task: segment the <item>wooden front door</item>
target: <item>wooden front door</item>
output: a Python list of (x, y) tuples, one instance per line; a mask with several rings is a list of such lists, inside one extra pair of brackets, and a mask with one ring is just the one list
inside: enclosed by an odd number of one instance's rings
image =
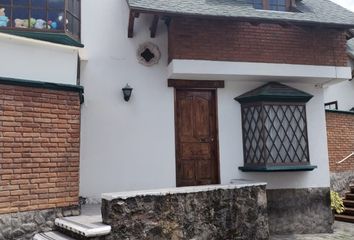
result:
[(218, 149), (216, 98), (216, 90), (180, 90), (176, 89), (176, 103), (175, 107), (176, 121), (176, 165), (177, 187), (215, 184), (219, 184), (219, 172)]

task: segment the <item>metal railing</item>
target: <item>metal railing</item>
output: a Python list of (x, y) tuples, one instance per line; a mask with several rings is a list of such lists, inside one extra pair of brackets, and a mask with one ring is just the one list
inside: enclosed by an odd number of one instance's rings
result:
[(340, 164), (344, 162), (350, 158), (350, 157), (354, 156), (354, 152), (352, 152), (352, 153), (348, 155), (348, 156), (341, 160), (342, 161), (337, 162), (337, 164)]

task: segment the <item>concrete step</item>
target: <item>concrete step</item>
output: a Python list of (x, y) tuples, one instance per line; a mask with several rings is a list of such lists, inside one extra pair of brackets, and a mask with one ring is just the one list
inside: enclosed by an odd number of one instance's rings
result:
[(59, 218), (55, 220), (55, 224), (59, 229), (63, 229), (65, 233), (69, 233), (66, 235), (71, 235), (70, 233), (87, 238), (103, 236), (108, 235), (111, 231), (111, 226), (102, 223), (102, 219), (101, 215), (81, 215), (79, 216)]
[(63, 234), (58, 232), (52, 231), (53, 232), (42, 233), (36, 234), (33, 238), (33, 240), (74, 240), (76, 239), (67, 236)]
[(352, 193), (347, 193), (346, 196), (346, 200), (354, 200), (354, 194)]
[(345, 222), (354, 223), (354, 216), (342, 215), (340, 215), (336, 214), (335, 216), (335, 220)]
[(351, 193), (353, 193), (354, 195), (354, 185), (350, 185), (350, 189)]
[(348, 208), (354, 208), (354, 201), (350, 200), (343, 200), (344, 204), (345, 207)]
[(344, 210), (343, 215), (345, 215), (354, 216), (354, 208), (345, 208), (345, 212)]

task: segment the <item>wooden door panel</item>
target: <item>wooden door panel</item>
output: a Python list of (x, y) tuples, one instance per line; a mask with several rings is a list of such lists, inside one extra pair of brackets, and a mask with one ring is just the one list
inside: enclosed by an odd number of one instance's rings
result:
[(191, 161), (181, 161), (180, 165), (181, 169), (181, 177), (185, 180), (190, 180), (194, 181), (195, 177), (195, 163)]
[(193, 124), (192, 120), (193, 120), (191, 117), (193, 113), (193, 98), (191, 97), (185, 97), (179, 101), (179, 107), (180, 111), (179, 118), (178, 122), (182, 124), (179, 124), (179, 133), (181, 137), (193, 137)]
[(194, 131), (195, 137), (209, 137), (210, 135), (210, 99), (200, 98), (202, 97), (196, 97), (194, 103), (193, 108), (194, 106), (194, 117), (195, 115), (194, 122), (194, 127), (195, 127)]
[(197, 170), (197, 177), (198, 175), (197, 181), (200, 180), (198, 181), (204, 180), (208, 180), (212, 178), (212, 168), (211, 170), (212, 162), (210, 160), (206, 160), (202, 161), (201, 160), (197, 161), (196, 172)]
[(175, 107), (176, 115), (176, 160), (177, 182), (177, 186), (187, 186), (211, 184), (215, 184), (219, 183), (218, 156), (217, 148), (216, 103), (216, 95), (214, 90), (176, 90), (176, 103)]
[(210, 144), (208, 143), (195, 143), (183, 142), (185, 143), (181, 143), (180, 151), (180, 155), (181, 159), (185, 160), (192, 159), (207, 159), (205, 160), (211, 159), (211, 153)]

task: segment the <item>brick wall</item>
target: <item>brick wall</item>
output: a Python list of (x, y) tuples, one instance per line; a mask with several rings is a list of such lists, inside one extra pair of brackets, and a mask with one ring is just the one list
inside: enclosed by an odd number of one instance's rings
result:
[(80, 106), (79, 93), (75, 92), (42, 89), (36, 88), (4, 85), (0, 85), (0, 214), (5, 213), (63, 207), (78, 205), (79, 185), (80, 113)]
[(341, 160), (347, 156), (354, 151), (354, 114), (343, 113), (335, 112), (328, 112), (327, 110), (326, 115), (327, 130), (328, 144), (329, 157), (330, 165), (330, 172), (342, 172), (354, 170), (354, 157), (352, 157), (340, 165), (336, 163)]
[(346, 66), (348, 61), (345, 49), (345, 33), (340, 31), (334, 30), (310, 28), (302, 28), (294, 26), (283, 27), (275, 24), (262, 24), (255, 26), (248, 23), (243, 23), (235, 21), (198, 19), (188, 18), (173, 18), (170, 24), (169, 31), (169, 59), (189, 59), (231, 61), (260, 62), (298, 64)]

